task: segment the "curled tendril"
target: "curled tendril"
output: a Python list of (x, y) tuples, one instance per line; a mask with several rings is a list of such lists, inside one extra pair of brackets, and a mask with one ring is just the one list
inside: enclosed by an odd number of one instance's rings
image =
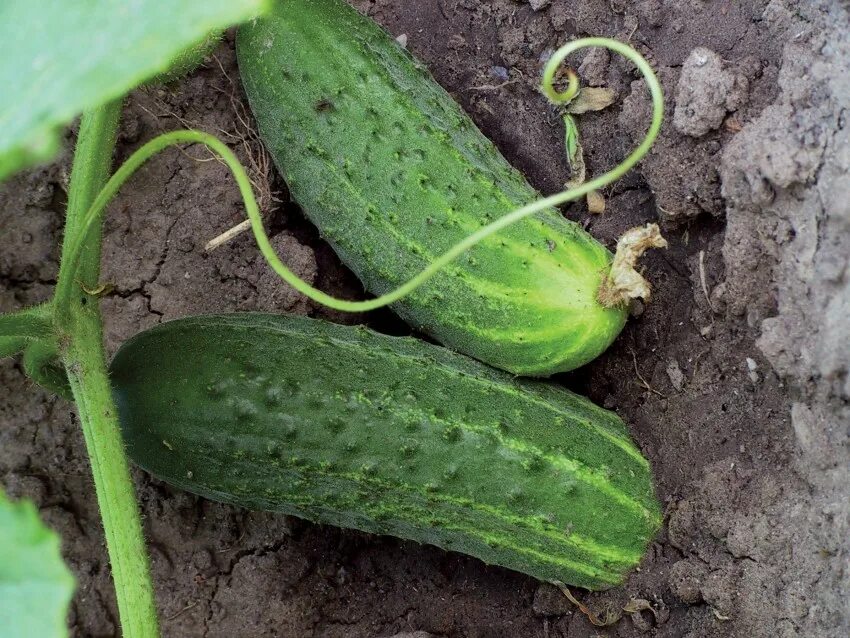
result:
[(551, 103), (558, 105), (565, 105), (574, 99), (579, 94), (579, 78), (572, 68), (567, 69), (568, 87), (562, 92), (558, 92), (554, 85), (555, 77), (558, 68), (563, 60), (563, 56), (554, 65), (550, 63), (545, 67), (541, 85), (541, 90)]
[(246, 171), (231, 150), (214, 136), (195, 130), (184, 130), (163, 134), (141, 147), (124, 163), (107, 183), (85, 215), (75, 242), (67, 256), (71, 267), (62, 269), (62, 276), (57, 284), (55, 309), (61, 322), (61, 313), (68, 313), (73, 292), (73, 279), (86, 237), (100, 220), (107, 205), (127, 179), (151, 157), (169, 146), (184, 143), (201, 143), (220, 156), (232, 172), (240, 190), (257, 244), (263, 256), (275, 272), (292, 287), (310, 299), (339, 311), (362, 312), (379, 308), (396, 302), (420, 286), (460, 255), (483, 239), (516, 222), (537, 212), (575, 200), (616, 181), (644, 157), (656, 139), (663, 117), (663, 95), (659, 82), (647, 61), (636, 51), (627, 45), (609, 38), (594, 37), (576, 40), (563, 46), (554, 53), (544, 69), (541, 91), (554, 103), (563, 104), (574, 98), (578, 91), (578, 79), (573, 72), (569, 74), (569, 85), (565, 91), (559, 93), (554, 86), (555, 73), (567, 56), (578, 50), (591, 47), (603, 47), (624, 56), (635, 64), (645, 79), (651, 94), (653, 107), (652, 121), (642, 142), (615, 168), (586, 183), (521, 207), (481, 228), (438, 257), (418, 274), (394, 290), (371, 300), (355, 301), (336, 298), (312, 286), (293, 273), (277, 256), (264, 229), (260, 212)]

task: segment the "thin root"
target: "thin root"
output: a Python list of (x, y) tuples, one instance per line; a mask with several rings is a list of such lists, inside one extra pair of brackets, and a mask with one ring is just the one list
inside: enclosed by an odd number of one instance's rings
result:
[(184, 607), (171, 616), (166, 618), (167, 622), (173, 621), (184, 613), (192, 609), (198, 605), (200, 601), (196, 601)]
[(592, 625), (599, 627), (603, 627), (611, 625), (619, 621), (622, 616), (620, 613), (610, 611), (606, 614), (605, 618), (601, 618), (574, 597), (568, 587), (563, 583), (559, 581), (550, 581), (557, 587), (558, 587), (571, 603), (575, 605), (588, 619)]
[(470, 87), (466, 89), (467, 91), (488, 92), (498, 91), (505, 87), (518, 82), (522, 78), (516, 77), (507, 80), (498, 84), (488, 84)]
[(712, 314), (714, 314), (715, 310), (712, 303), (708, 289), (704, 263), (705, 251), (700, 250), (698, 259), (699, 273), (701, 285), (703, 291), (707, 302)]
[(723, 621), (727, 621), (731, 619), (731, 617), (723, 614), (716, 609), (717, 608), (712, 607), (712, 611), (714, 615), (718, 620)]
[(668, 398), (664, 394), (652, 387), (641, 374), (638, 367), (637, 359), (635, 351), (631, 348), (629, 348), (631, 355), (632, 355), (635, 373), (641, 384), (646, 390), (655, 394), (662, 398)]
[(709, 348), (702, 351), (695, 357), (693, 367), (693, 371), (691, 379), (692, 384), (696, 377), (698, 370), (699, 363), (701, 358), (709, 352), (710, 352), (710, 348)]

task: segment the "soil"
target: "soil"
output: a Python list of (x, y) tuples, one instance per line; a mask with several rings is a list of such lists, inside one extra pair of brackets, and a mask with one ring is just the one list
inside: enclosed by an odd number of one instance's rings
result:
[[(639, 569), (621, 587), (601, 593), (572, 592), (596, 614), (622, 609), (632, 598), (645, 599), (653, 609), (626, 614), (612, 626), (596, 627), (556, 589), (518, 574), (438, 549), (215, 504), (172, 488), (136, 471), (165, 636), (464, 637), (834, 637), (850, 635), (849, 505), (846, 488), (850, 474), (850, 131), (850, 41), (848, 3), (840, 0), (639, 0), (534, 0), (358, 0), (353, 3), (406, 42), (517, 167), (543, 192), (555, 192), (568, 177), (560, 119), (534, 88), (546, 53), (577, 35), (598, 34), (630, 41), (656, 66), (666, 90), (667, 120), (660, 140), (639, 168), (605, 191), (607, 211), (592, 217), (581, 204), (564, 211), (611, 247), (626, 228), (658, 220), (671, 247), (647, 255), (644, 272), (654, 287), (653, 301), (639, 308), (615, 346), (586, 368), (555, 379), (621, 415), (654, 468), (658, 491), (666, 507), (665, 525)], [(401, 334), (408, 329), (388, 311), (353, 317), (327, 311), (306, 301), (271, 275), (247, 234), (208, 255), (204, 242), (243, 219), (242, 205), (228, 171), (201, 148), (165, 151), (142, 169), (112, 204), (106, 224), (103, 279), (117, 288), (103, 300), (109, 350), (140, 329), (170, 318), (204, 312), (258, 309), (302, 313)], [(15, 360), (0, 363), (0, 481), (13, 496), (34, 499), (46, 521), (63, 536), (63, 551), (79, 582), (69, 621), (76, 636), (112, 636), (118, 633), (116, 606), (83, 440), (71, 405), (32, 386)], [(252, 167), (264, 194), (276, 249), (295, 270), (329, 292), (358, 298), (363, 290), (294, 205), (245, 125), (250, 124), (240, 87), (231, 34), (202, 68), (180, 83), (136, 91), (127, 102), (116, 161), (159, 132), (189, 124), (221, 135)], [(15, 178), (0, 189), (0, 311), (47, 299), (55, 280), (70, 154), (57, 163)], [(587, 84), (611, 86), (620, 96), (616, 106), (578, 119), (590, 175), (618, 163), (647, 125), (648, 97), (632, 68), (621, 60), (595, 53), (575, 60)]]

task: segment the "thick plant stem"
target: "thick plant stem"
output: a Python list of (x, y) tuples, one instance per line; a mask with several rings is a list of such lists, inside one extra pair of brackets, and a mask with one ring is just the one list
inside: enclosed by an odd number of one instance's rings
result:
[[(72, 173), (62, 259), (59, 276), (68, 282), (67, 295), (60, 309), (54, 301), (54, 320), (61, 356), (78, 410), (91, 465), (113, 576), (123, 635), (127, 638), (156, 638), (159, 634), (153, 588), (139, 510), (118, 423), (107, 372), (102, 330), (102, 321), (97, 298), (84, 290), (96, 287), (99, 274), (101, 230), (84, 224), (85, 214), (109, 178), (121, 107), (120, 99), (85, 114), (82, 118)], [(78, 253), (74, 259), (67, 257), (72, 249)]]
[(75, 312), (70, 345), (63, 358), (74, 399), (77, 405), (90, 460), (115, 586), (122, 630), (124, 638), (154, 638), (159, 635), (154, 595), (138, 506), (121, 435), (105, 363), (99, 311), (93, 302), (92, 307)]

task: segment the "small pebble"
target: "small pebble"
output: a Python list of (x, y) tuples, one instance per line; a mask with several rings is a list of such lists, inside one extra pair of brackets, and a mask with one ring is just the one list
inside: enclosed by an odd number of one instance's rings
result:
[(748, 370), (748, 375), (752, 383), (755, 384), (759, 382), (758, 365), (754, 359), (747, 357), (746, 362)]
[(554, 50), (551, 48), (546, 48), (539, 54), (538, 61), (541, 63), (549, 62), (548, 61), (552, 56), (554, 54)]
[(495, 79), (503, 82), (509, 80), (509, 74), (508, 69), (502, 66), (493, 66), (490, 70), (491, 76)]
[(666, 368), (666, 372), (672, 385), (676, 391), (681, 391), (684, 383), (684, 375), (678, 363), (675, 359), (670, 359)]

